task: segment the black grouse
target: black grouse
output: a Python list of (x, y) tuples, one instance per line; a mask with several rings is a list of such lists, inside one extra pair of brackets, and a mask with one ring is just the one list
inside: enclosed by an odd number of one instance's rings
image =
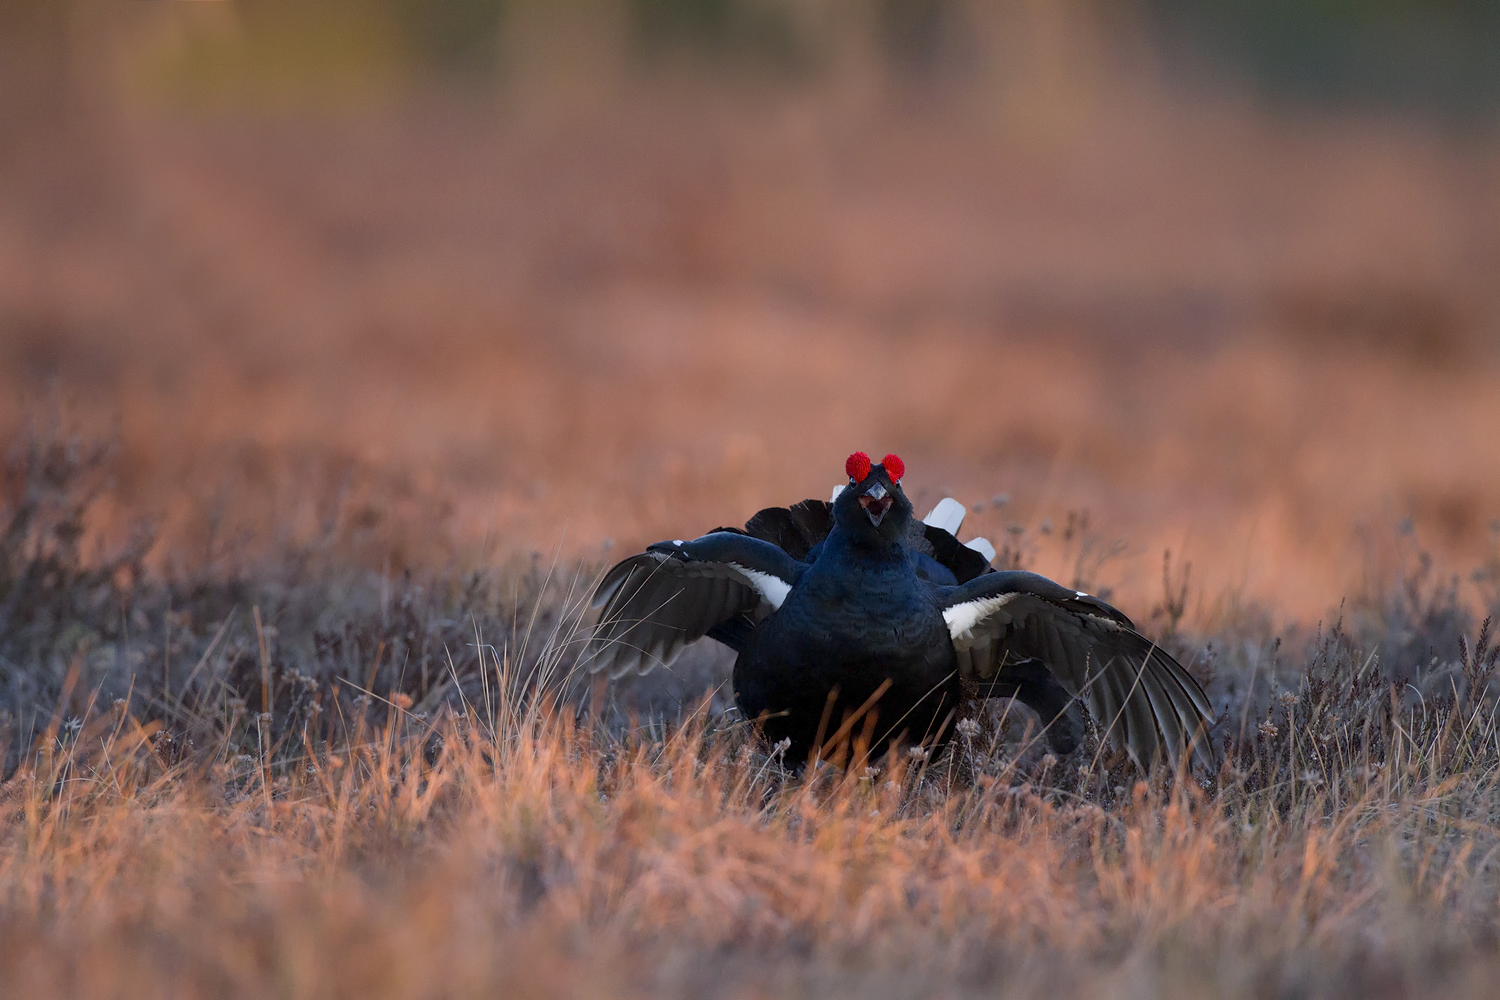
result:
[(1039, 712), (1053, 748), (1069, 753), (1082, 733), (1070, 707), (1077, 700), (1087, 707), (1111, 741), (1144, 767), (1161, 756), (1178, 765), (1188, 750), (1197, 763), (1213, 768), (1208, 731), (1215, 713), (1200, 686), (1171, 656), (1140, 634), (1125, 615), (1103, 601), (1029, 572), (992, 570), (987, 556), (954, 537), (963, 508), (946, 500), (958, 518), (917, 520), (901, 486), (905, 465), (893, 454), (875, 466), (859, 451), (845, 463), (849, 480), (829, 504), (814, 500), (759, 512), (742, 530), (724, 527), (694, 540), (659, 542), (614, 566), (597, 588), (593, 605), (604, 609), (584, 656), (590, 668), (616, 677), (668, 664), (689, 644), (707, 635), (739, 652), (731, 680), (737, 705), (773, 741), (790, 740), (786, 760), (800, 762), (833, 740), (865, 732), (876, 749), (896, 738), (932, 746), (945, 742), (967, 685), (978, 697), (1015, 697)]

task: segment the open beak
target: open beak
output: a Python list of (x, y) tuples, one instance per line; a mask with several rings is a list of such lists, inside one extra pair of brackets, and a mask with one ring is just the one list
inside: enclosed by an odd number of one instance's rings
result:
[(893, 504), (893, 499), (881, 484), (876, 483), (864, 494), (859, 497), (859, 504), (866, 513), (873, 525), (878, 527), (886, 514)]

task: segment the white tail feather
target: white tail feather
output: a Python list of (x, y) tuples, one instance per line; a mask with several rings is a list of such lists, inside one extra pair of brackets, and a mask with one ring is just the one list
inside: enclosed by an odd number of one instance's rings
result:
[(993, 545), (988, 539), (981, 537), (977, 537), (963, 544), (977, 552), (985, 558), (986, 562), (993, 562), (996, 554), (996, 551)]
[(953, 498), (944, 498), (923, 519), (925, 524), (945, 530), (956, 536), (963, 522), (966, 512), (964, 505)]

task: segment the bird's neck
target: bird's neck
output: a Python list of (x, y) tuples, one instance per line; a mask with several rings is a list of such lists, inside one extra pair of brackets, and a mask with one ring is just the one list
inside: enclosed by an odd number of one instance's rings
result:
[(840, 558), (876, 562), (902, 563), (908, 558), (905, 547), (900, 540), (888, 541), (878, 535), (872, 538), (866, 533), (851, 532), (836, 523), (827, 540), (825, 551)]

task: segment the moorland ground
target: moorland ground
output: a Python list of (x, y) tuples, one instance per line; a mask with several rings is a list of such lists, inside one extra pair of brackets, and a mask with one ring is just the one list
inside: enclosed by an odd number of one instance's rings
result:
[(1299, 633), (1247, 612), (1208, 631), (1179, 630), (1185, 591), (1167, 582), (1154, 632), (1205, 682), (1220, 714), (1221, 770), (1188, 783), (1137, 774), (1090, 739), (1064, 759), (1045, 753), (1023, 709), (977, 710), (947, 753), (815, 766), (794, 775), (718, 697), (681, 698), (722, 676), (723, 660), (609, 689), (576, 672), (583, 604), (597, 566), (523, 561), (502, 569), (391, 574), (353, 569), (339, 548), (340, 514), (322, 540), (247, 564), (161, 576), (142, 567), (144, 540), (85, 562), (78, 547), (109, 453), (75, 437), (18, 441), (6, 470), (0, 597), (5, 773), (0, 795), (0, 972), (28, 996), (964, 996), (1487, 995), (1500, 921), (1500, 734), (1491, 679), (1500, 650), (1426, 556), (1390, 589), (1346, 603), (1338, 619)]
[[(1489, 132), (1372, 113), (1274, 112), (1222, 92), (1175, 90), (1094, 48), (1043, 50), (1020, 76), (898, 86), (868, 65), (814, 87), (627, 72), (600, 38), (574, 39), (491, 94), (434, 87), (299, 106), (187, 100), (242, 36), (222, 13), (33, 4), (0, 35), (0, 365), (0, 984), (28, 996), (779, 996), (790, 995), (1405, 996), (1493, 994), (1499, 909), (1494, 652), (1480, 625), (1500, 608), (1500, 392), (1500, 155)], [(675, 673), (600, 687), (574, 669), (587, 590), (609, 557), (825, 491), (850, 449), (901, 452), (919, 505), (952, 491), (1010, 561), (1107, 593), (1203, 680), (1221, 715), (1224, 769), (1201, 784), (1141, 779), (1092, 743), (1060, 760), (1034, 745), (1023, 710), (983, 712), (949, 755), (789, 774), (727, 708), (724, 655), (705, 649)]]

